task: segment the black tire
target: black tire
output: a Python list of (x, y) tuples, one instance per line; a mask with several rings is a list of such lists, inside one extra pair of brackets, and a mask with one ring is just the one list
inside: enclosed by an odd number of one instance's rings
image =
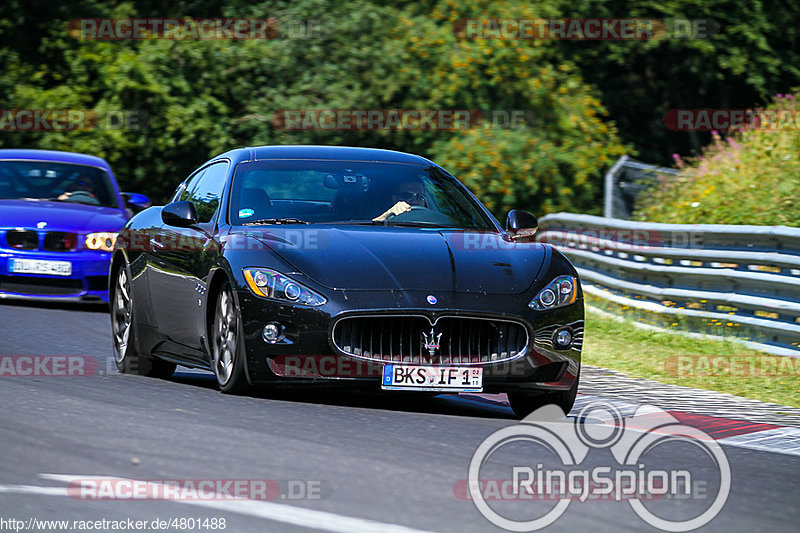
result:
[(533, 395), (524, 393), (514, 392), (508, 393), (509, 403), (516, 416), (521, 419), (527, 416), (543, 406), (553, 404), (559, 407), (565, 414), (569, 414), (574, 404), (577, 394), (579, 378), (577, 376), (570, 390), (544, 393)]
[(113, 352), (117, 369), (122, 373), (167, 379), (173, 375), (177, 365), (152, 356), (146, 356), (139, 353), (136, 347), (133, 319), (134, 312), (133, 297), (130, 284), (130, 274), (128, 266), (123, 264), (115, 273), (110, 282), (112, 287), (109, 305), (111, 315)]
[(230, 283), (226, 281), (221, 287), (214, 301), (214, 310), (210, 336), (211, 344), (211, 363), (217, 380), (217, 384), (221, 392), (231, 394), (242, 394), (250, 389), (245, 373), (244, 335), (240, 316)]

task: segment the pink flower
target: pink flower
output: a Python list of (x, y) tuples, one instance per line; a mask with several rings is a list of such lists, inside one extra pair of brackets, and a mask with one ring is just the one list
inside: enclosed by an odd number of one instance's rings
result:
[(726, 141), (728, 142), (729, 146), (735, 150), (739, 150), (740, 146), (732, 137), (726, 137)]
[(791, 99), (794, 97), (790, 94), (786, 94), (785, 97), (787, 99)]
[(783, 97), (783, 94), (780, 94), (780, 93), (776, 95), (776, 99), (777, 98), (779, 99)]

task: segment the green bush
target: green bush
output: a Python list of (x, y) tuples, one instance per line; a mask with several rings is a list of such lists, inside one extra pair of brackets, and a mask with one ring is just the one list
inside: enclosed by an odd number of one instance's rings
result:
[[(540, 213), (559, 209), (599, 210), (602, 172), (624, 149), (596, 93), (552, 41), (463, 39), (454, 33), (455, 20), (473, 17), (519, 18), (529, 16), (528, 7), (513, 1), (472, 0), (398, 4), (364, 0), (299, 0), (284, 4), (237, 2), (242, 5), (217, 9), (208, 1), (209, 16), (272, 17), (289, 20), (316, 19), (321, 21), (321, 34), (315, 38), (231, 41), (96, 41), (75, 39), (67, 31), (67, 20), (78, 17), (139, 17), (153, 15), (146, 2), (103, 3), (96, 0), (83, 0), (83, 10), (58, 2), (46, 15), (20, 0), (10, 0), (14, 21), (0, 13), (0, 64), (4, 72), (0, 85), (7, 108), (87, 108), (104, 117), (112, 110), (139, 110), (149, 117), (137, 130), (105, 129), (47, 132), (2, 132), (0, 147), (31, 147), (86, 152), (108, 158), (124, 189), (144, 192), (160, 203), (187, 174), (211, 156), (237, 146), (268, 144), (323, 144), (377, 147), (418, 153), (440, 162), (476, 191), (500, 217), (512, 206)], [(275, 125), (274, 117), (281, 109), (390, 109), (525, 110), (536, 117), (535, 122), (516, 130), (478, 128), (465, 131), (287, 131)], [(537, 0), (538, 15), (558, 16), (557, 1)], [(183, 4), (174, 4), (162, 16), (183, 16)]]
[(425, 108), (465, 108), (483, 110), (526, 110), (525, 125), (504, 129), (498, 124), (485, 124), (481, 127), (429, 136), (429, 155), (459, 177), (502, 221), (509, 208), (525, 208), (538, 215), (563, 210), (601, 213), (603, 170), (627, 149), (620, 142), (615, 124), (605, 118), (607, 113), (594, 89), (585, 81), (576, 67), (559, 53), (556, 41), (536, 40), (470, 39), (459, 33), (457, 21), (467, 19), (516, 19), (531, 17), (531, 8), (540, 16), (558, 14), (557, 7), (553, 2), (537, 2), (535, 8), (512, 1), (480, 0), (441, 0), (427, 16), (406, 19), (406, 30), (399, 35), (397, 53), (406, 59), (401, 72), (414, 82), (404, 91), (410, 104)]
[(653, 222), (776, 225), (800, 226), (800, 126), (797, 121), (800, 116), (800, 89), (790, 94), (777, 95), (766, 111), (777, 111), (784, 120), (747, 127), (726, 138), (714, 131), (712, 143), (706, 147), (700, 157), (683, 159), (675, 154), (676, 164), (682, 171), (677, 177), (659, 178), (659, 185), (640, 196), (634, 218)]

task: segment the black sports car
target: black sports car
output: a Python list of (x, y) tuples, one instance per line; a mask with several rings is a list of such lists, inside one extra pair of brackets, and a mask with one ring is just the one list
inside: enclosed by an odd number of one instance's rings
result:
[(117, 238), (110, 273), (110, 297), (115, 356), (120, 371), (161, 377), (173, 374), (176, 364), (213, 371), (222, 392), (240, 392), (251, 386), (315, 384), (432, 393), (469, 391), (507, 392), (514, 412), (522, 417), (541, 405), (554, 402), (568, 412), (576, 396), (583, 332), (583, 299), (577, 273), (565, 257), (551, 246), (533, 241), (537, 218), (522, 211), (510, 211), (505, 230), (461, 183), (438, 165), (419, 156), (377, 149), (312, 146), (268, 146), (233, 150), (210, 160), (181, 183), (168, 206), (149, 208), (130, 219)]

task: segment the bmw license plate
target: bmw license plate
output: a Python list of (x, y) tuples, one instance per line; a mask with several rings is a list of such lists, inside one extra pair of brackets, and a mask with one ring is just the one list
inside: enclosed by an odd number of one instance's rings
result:
[(445, 391), (450, 392), (482, 392), (482, 385), (483, 369), (479, 367), (463, 367), (427, 366), (392, 364), (388, 364), (383, 366), (382, 389), (391, 390)]
[(70, 276), (72, 273), (72, 264), (68, 261), (54, 261), (26, 259), (8, 259), (8, 271), (12, 273), (41, 274), (47, 275)]

